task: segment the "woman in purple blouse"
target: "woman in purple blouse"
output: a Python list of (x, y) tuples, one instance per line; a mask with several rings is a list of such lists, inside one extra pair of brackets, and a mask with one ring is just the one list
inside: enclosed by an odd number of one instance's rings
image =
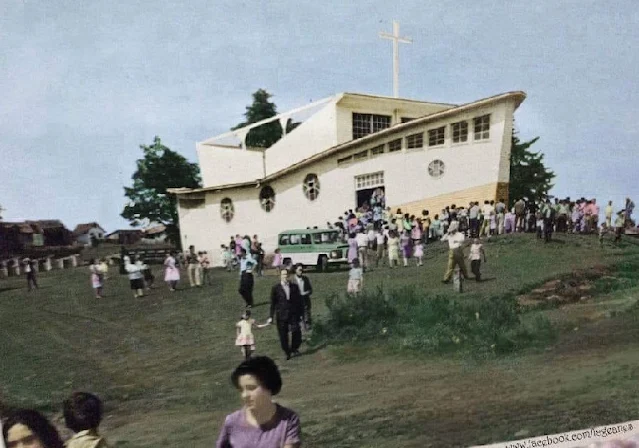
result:
[(295, 412), (272, 401), (272, 397), (280, 392), (282, 385), (281, 377), (277, 367), (273, 360), (267, 357), (262, 356), (249, 359), (241, 363), (232, 374), (231, 379), (234, 386), (240, 391), (244, 406), (239, 410), (227, 416), (217, 441), (216, 448), (301, 448), (300, 434), (301, 427), (299, 418)]

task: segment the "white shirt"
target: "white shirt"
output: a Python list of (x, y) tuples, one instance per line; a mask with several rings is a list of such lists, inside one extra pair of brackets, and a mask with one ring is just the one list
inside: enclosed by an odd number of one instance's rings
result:
[(379, 245), (383, 245), (384, 243), (385, 237), (384, 233), (378, 233), (376, 236), (377, 244)]
[(302, 277), (295, 276), (300, 290), (300, 294), (303, 296), (307, 294), (307, 293), (304, 289), (304, 282)]
[(453, 250), (459, 248), (462, 244), (465, 239), (465, 238), (464, 234), (460, 232), (456, 232), (455, 234), (447, 234), (442, 238), (443, 242), (447, 240), (449, 245), (449, 249)]
[(368, 241), (372, 243), (374, 240), (375, 242), (376, 236), (375, 231), (371, 229), (371, 230), (368, 231), (367, 237)]
[(362, 233), (358, 233), (356, 236), (356, 241), (359, 248), (366, 247), (368, 246), (368, 238), (366, 234)]
[(483, 215), (486, 217), (490, 215), (493, 211), (494, 213), (494, 208), (492, 205), (488, 204), (484, 204), (482, 208)]
[(290, 300), (290, 287), (288, 282), (284, 283), (281, 283), (282, 286), (286, 294), (287, 300)]
[(481, 250), (483, 246), (480, 244), (472, 244), (470, 248), (470, 252), (469, 256), (471, 260), (481, 260)]

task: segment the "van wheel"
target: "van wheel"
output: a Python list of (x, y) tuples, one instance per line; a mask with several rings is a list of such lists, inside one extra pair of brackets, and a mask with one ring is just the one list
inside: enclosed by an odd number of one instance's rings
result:
[(317, 270), (320, 272), (327, 272), (329, 267), (328, 258), (326, 255), (321, 255), (318, 260), (317, 266)]

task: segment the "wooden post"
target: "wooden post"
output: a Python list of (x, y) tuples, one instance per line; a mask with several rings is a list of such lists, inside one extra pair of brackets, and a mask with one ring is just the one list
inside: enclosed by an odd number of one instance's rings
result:
[(0, 278), (6, 278), (9, 276), (9, 272), (6, 261), (4, 261), (0, 263)]
[(57, 268), (60, 269), (64, 269), (64, 258), (60, 258), (56, 260), (57, 262)]
[(43, 268), (44, 268), (45, 271), (49, 271), (52, 269), (51, 258), (49, 255), (48, 257), (46, 257)]
[(18, 258), (14, 258), (13, 261), (12, 272), (13, 270), (13, 275), (18, 276), (20, 276), (21, 271), (20, 268), (20, 262)]
[(71, 261), (72, 267), (77, 267), (78, 263), (78, 259), (79, 255), (77, 254), (71, 256)]

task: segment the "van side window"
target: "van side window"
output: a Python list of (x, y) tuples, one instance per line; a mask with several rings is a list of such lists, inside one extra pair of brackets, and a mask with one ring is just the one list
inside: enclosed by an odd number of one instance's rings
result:
[(324, 235), (326, 234), (315, 233), (317, 234), (313, 234), (313, 244), (321, 244), (325, 242)]
[(285, 234), (281, 235), (280, 234), (279, 245), (281, 246), (288, 245), (289, 243), (289, 235)]
[(301, 244), (307, 245), (311, 244), (311, 238), (310, 234), (302, 234), (301, 236), (300, 234), (301, 240)]
[(290, 239), (289, 244), (292, 245), (298, 245), (300, 242), (300, 235), (298, 235), (292, 234), (291, 236), (290, 234)]

